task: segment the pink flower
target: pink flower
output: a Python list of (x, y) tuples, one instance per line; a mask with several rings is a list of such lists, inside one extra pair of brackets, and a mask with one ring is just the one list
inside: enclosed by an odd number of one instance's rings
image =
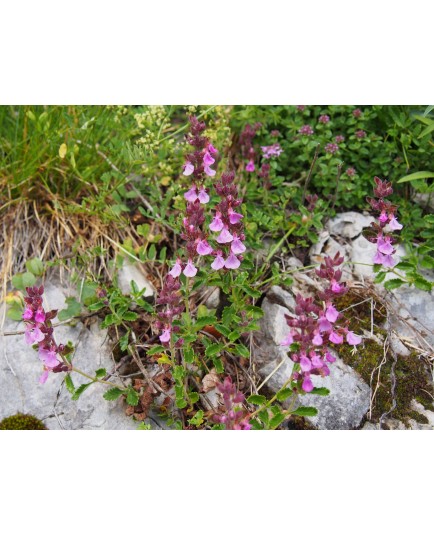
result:
[(32, 308), (28, 307), (27, 307), (24, 312), (22, 316), (23, 319), (26, 320), (31, 320), (33, 317), (33, 312)]
[[(201, 204), (205, 204), (209, 202), (210, 199), (209, 196), (205, 190), (204, 187), (201, 187), (199, 191), (198, 197), (199, 201)], [(215, 175), (215, 172), (214, 173)]]
[(35, 314), (35, 316), (34, 318), (36, 322), (41, 323), (45, 322), (45, 317), (46, 319), (45, 313), (42, 308), (38, 308)]
[(261, 146), (262, 151), (263, 153), (263, 158), (268, 159), (272, 156), (276, 156), (278, 157), (283, 151), (279, 143), (276, 143), (270, 146)]
[(387, 236), (383, 237), (384, 236), (379, 236), (378, 238), (377, 245), (378, 251), (386, 255), (391, 255), (394, 251), (394, 249), (391, 243), (391, 237)]
[(336, 293), (342, 292), (341, 291), (344, 287), (337, 282), (338, 281), (332, 280), (331, 285), (331, 290)]
[(314, 129), (309, 125), (305, 125), (301, 127), (298, 132), (303, 135), (309, 136), (313, 134), (314, 133)]
[(325, 124), (329, 122), (330, 121), (330, 117), (327, 115), (322, 115), (320, 116), (318, 121), (321, 123)]
[(311, 361), (314, 368), (318, 369), (323, 367), (324, 365), (324, 364), (318, 355), (315, 355), (312, 359)]
[(337, 344), (342, 344), (343, 342), (343, 336), (333, 331), (332, 332), (329, 337), (330, 342)]
[(253, 172), (255, 170), (255, 166), (253, 160), (249, 160), (248, 164), (247, 164), (245, 169), (249, 172)]
[(345, 141), (345, 137), (341, 135), (339, 135), (335, 137), (336, 144), (337, 143), (341, 143)]
[(323, 339), (319, 333), (317, 333), (312, 339), (312, 343), (317, 346), (319, 346), (323, 344)]
[(373, 263), (376, 264), (383, 264), (384, 260), (384, 255), (382, 254), (377, 250), (377, 251), (373, 259)]
[(243, 217), (243, 215), (236, 212), (231, 208), (228, 211), (229, 216), (229, 220), (232, 225), (235, 225), (239, 223), (239, 222)]
[(353, 110), (353, 112), (352, 113), (355, 118), (359, 118), (362, 114), (362, 111), (361, 110), (357, 108), (358, 109)]
[(188, 176), (192, 174), (194, 171), (194, 166), (191, 162), (187, 161), (184, 165), (183, 167), (184, 169), (183, 174), (184, 176)]
[(246, 248), (239, 238), (235, 236), (234, 236), (233, 240), (231, 244), (231, 251), (236, 254), (239, 254), (243, 253), (246, 249)]
[(46, 367), (52, 368), (56, 367), (59, 363), (59, 361), (57, 355), (55, 351), (43, 348), (39, 348), (39, 357), (44, 363)]
[(332, 324), (324, 317), (320, 317), (318, 323), (318, 328), (320, 332), (326, 332), (331, 331), (332, 327)]
[(334, 154), (339, 151), (339, 147), (337, 144), (333, 143), (327, 143), (325, 147), (325, 152), (330, 154)]
[(225, 262), (220, 252), (215, 258), (212, 264), (211, 263), (211, 268), (214, 270), (218, 270), (224, 267), (225, 266)]
[(387, 254), (383, 256), (383, 263), (382, 261), (383, 266), (387, 267), (392, 268), (399, 262), (398, 259), (393, 258), (392, 255), (388, 254)]
[(402, 229), (403, 227), (403, 225), (399, 223), (395, 216), (393, 215), (391, 215), (389, 223), (389, 228), (393, 231), (397, 231)]
[(388, 221), (388, 216), (384, 210), (380, 213), (380, 214), (378, 218), (380, 222), (384, 223)]
[(294, 343), (293, 335), (290, 333), (281, 341), (280, 346), (289, 346)]
[(328, 350), (325, 355), (326, 360), (330, 363), (332, 363), (336, 361), (336, 359)]
[(347, 343), (354, 346), (360, 344), (362, 340), (360, 336), (355, 335), (352, 331), (349, 331), (346, 336), (346, 339)]
[(337, 319), (339, 315), (339, 313), (333, 305), (329, 305), (326, 310), (326, 314), (325, 315), (327, 319), (328, 320), (333, 323), (336, 322)]
[(204, 240), (200, 240), (197, 245), (196, 250), (199, 255), (208, 255), (212, 253), (213, 249), (205, 239)]
[(208, 166), (212, 165), (215, 161), (215, 160), (210, 154), (207, 150), (204, 155), (203, 160), (204, 166)]
[(39, 383), (41, 384), (45, 384), (47, 380), (49, 375), (49, 371), (46, 369), (45, 368), (42, 374), (39, 379)]
[(355, 175), (356, 171), (353, 167), (348, 167), (350, 168), (347, 168), (346, 172), (344, 172), (348, 175), (347, 176), (351, 177)]
[(225, 267), (229, 269), (237, 269), (240, 265), (241, 264), (238, 258), (232, 253), (231, 253), (225, 262)]
[(362, 130), (358, 130), (357, 132), (356, 130), (355, 136), (359, 139), (365, 138), (366, 136), (366, 132)]
[(32, 344), (40, 342), (46, 337), (38, 327), (34, 327), (33, 329), (29, 329), (29, 326), (26, 326), (25, 336), (25, 340), (27, 344)]
[(172, 277), (176, 278), (180, 275), (182, 270), (181, 261), (180, 259), (177, 259), (175, 264), (172, 269), (168, 272)]
[(309, 372), (312, 368), (312, 364), (309, 358), (305, 357), (301, 357), (300, 362), (300, 367), (303, 372)]
[(218, 150), (214, 148), (214, 146), (210, 143), (209, 142), (208, 149), (209, 153), (214, 154), (218, 153)]
[(160, 341), (164, 343), (167, 342), (169, 342), (171, 337), (171, 332), (170, 328), (165, 328), (167, 329), (163, 329), (163, 331), (161, 335), (159, 337)]
[(194, 265), (192, 260), (190, 259), (189, 259), (186, 266), (183, 271), (183, 274), (187, 277), (194, 277), (196, 274), (198, 270), (197, 269)]
[(215, 217), (213, 219), (209, 227), (211, 231), (217, 232), (222, 230), (224, 226), (223, 222), (221, 219), (221, 214), (219, 213), (217, 213)]
[(232, 242), (233, 238), (232, 234), (229, 232), (227, 228), (224, 228), (216, 239), (217, 242), (222, 244), (224, 243), (228, 243)]
[(204, 166), (204, 170), (207, 175), (212, 177), (213, 176), (216, 174), (216, 171), (212, 169), (208, 166)]
[(307, 376), (306, 375), (302, 384), (302, 389), (306, 392), (310, 392), (312, 391), (314, 387), (310, 377)]
[(184, 198), (191, 203), (193, 203), (198, 199), (197, 190), (196, 186), (194, 186), (184, 194)]

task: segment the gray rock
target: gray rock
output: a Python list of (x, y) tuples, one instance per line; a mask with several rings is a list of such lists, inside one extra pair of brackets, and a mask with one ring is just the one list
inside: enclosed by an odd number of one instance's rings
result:
[(370, 226), (371, 223), (375, 221), (374, 217), (367, 214), (363, 214), (356, 212), (348, 212), (339, 214), (331, 220), (329, 220), (326, 227), (330, 234), (334, 236), (339, 236), (345, 238), (353, 239), (362, 233), (363, 229)]
[(155, 292), (153, 285), (148, 280), (142, 270), (140, 270), (139, 265), (131, 263), (128, 259), (125, 259), (122, 266), (118, 272), (118, 285), (123, 294), (129, 294), (131, 291), (131, 281), (135, 282), (140, 290), (144, 290), (143, 296), (146, 297), (153, 296)]
[[(0, 419), (19, 412), (32, 414), (44, 421), (49, 429), (136, 429), (138, 424), (125, 415), (122, 401), (108, 402), (101, 397), (108, 388), (100, 384), (92, 385), (83, 393), (78, 401), (73, 401), (63, 382), (65, 374), (51, 374), (44, 385), (39, 384), (38, 380), (43, 370), (36, 351), (25, 343), (23, 335), (0, 336)], [(55, 328), (56, 341), (65, 343), (70, 340), (76, 348), (73, 360), (74, 366), (92, 375), (97, 368), (111, 369), (113, 364), (106, 330), (102, 330), (96, 322), (88, 328), (79, 322), (75, 326), (61, 325)], [(45, 295), (47, 308), (64, 308), (65, 296), (63, 288), (47, 283)], [(7, 332), (23, 330), (25, 325), (7, 319), (2, 329)], [(87, 380), (74, 372), (72, 376), (76, 387)]]

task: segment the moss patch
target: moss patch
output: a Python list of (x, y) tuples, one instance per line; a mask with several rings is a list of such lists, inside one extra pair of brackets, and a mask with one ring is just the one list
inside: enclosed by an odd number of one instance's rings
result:
[(0, 422), (0, 430), (47, 430), (47, 429), (43, 422), (31, 415), (22, 414), (18, 413), (18, 414), (8, 417), (4, 419)]
[[(413, 419), (420, 423), (428, 423), (427, 418), (411, 408), (411, 403), (414, 398), (427, 409), (434, 410), (433, 400), (434, 391), (428, 364), (414, 352), (407, 356), (397, 355), (397, 363), (395, 367), (396, 385), (395, 391), (396, 407), (389, 415), (389, 417), (398, 419), (407, 424), (409, 419)], [(365, 339), (354, 355), (349, 345), (335, 346), (336, 351), (345, 363), (349, 365), (357, 371), (368, 385), (370, 385), (372, 372), (379, 366), (384, 357), (383, 346), (373, 340)], [(386, 355), (386, 361), (381, 368), (378, 386), (373, 404), (371, 421), (378, 421), (381, 415), (389, 411), (392, 405), (391, 387), (392, 383), (390, 375), (393, 362), (393, 355), (389, 350)], [(371, 303), (367, 301), (349, 309), (352, 313), (346, 315), (350, 320), (350, 328), (358, 334), (362, 328), (371, 331)], [(387, 332), (378, 327), (385, 321), (385, 309), (378, 300), (374, 310), (374, 334), (383, 340)], [(336, 302), (338, 309), (342, 310), (367, 298), (366, 293), (360, 294), (356, 291), (350, 291)], [(377, 387), (378, 369), (372, 377), (372, 390)]]

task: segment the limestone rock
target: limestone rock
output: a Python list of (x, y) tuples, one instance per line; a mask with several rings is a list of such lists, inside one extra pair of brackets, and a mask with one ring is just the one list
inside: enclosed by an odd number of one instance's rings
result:
[(148, 297), (153, 296), (155, 292), (154, 288), (138, 265), (132, 263), (127, 259), (125, 259), (123, 264), (118, 273), (118, 285), (123, 294), (129, 294), (131, 291), (131, 281), (135, 282), (140, 290), (144, 290), (143, 296)]

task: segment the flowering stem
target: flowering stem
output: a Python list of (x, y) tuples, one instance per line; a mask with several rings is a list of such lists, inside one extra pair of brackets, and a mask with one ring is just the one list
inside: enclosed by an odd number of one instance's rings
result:
[(75, 372), (95, 382), (112, 386), (118, 388), (119, 388), (119, 385), (115, 384), (115, 383), (99, 379), (95, 377), (93, 377), (80, 370), (75, 367), (72, 367), (71, 371)]

